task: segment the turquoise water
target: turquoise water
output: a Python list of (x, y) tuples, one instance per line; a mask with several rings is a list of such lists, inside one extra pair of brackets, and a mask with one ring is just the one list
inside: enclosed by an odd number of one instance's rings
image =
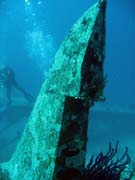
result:
[[(77, 19), (81, 16), (83, 12), (96, 2), (95, 0), (71, 0), (65, 1), (61, 0), (57, 1), (51, 0), (47, 1), (29, 0), (22, 1), (16, 0), (7, 0), (0, 2), (0, 63), (4, 63), (12, 67), (16, 75), (17, 80), (25, 90), (31, 93), (34, 97), (36, 99), (42, 83), (48, 72), (48, 70), (53, 62), (53, 58), (55, 54), (66, 34)], [(135, 145), (134, 139), (135, 135), (134, 131), (135, 121), (135, 73), (134, 69), (135, 63), (135, 53), (134, 49), (135, 33), (135, 4), (133, 0), (122, 0), (116, 1), (112, 0), (108, 0), (108, 4), (106, 20), (106, 48), (105, 69), (105, 73), (108, 77), (108, 82), (105, 91), (106, 103), (98, 104), (93, 108), (90, 114), (88, 152), (88, 157), (93, 154), (106, 149), (109, 141), (116, 142), (114, 141), (119, 140), (121, 145), (120, 152), (125, 146), (129, 146), (129, 151), (134, 157)], [(28, 103), (24, 109), (25, 100), (21, 94), (14, 90), (13, 92), (14, 106), (9, 116), (0, 115), (0, 130), (1, 134), (0, 141), (0, 161), (8, 160), (13, 152), (20, 137), (31, 108)], [(16, 111), (16, 107), (19, 107), (19, 111)]]

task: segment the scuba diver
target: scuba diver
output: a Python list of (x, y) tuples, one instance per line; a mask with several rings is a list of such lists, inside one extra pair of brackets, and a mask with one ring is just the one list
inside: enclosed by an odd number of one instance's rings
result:
[(16, 80), (15, 77), (14, 71), (9, 67), (7, 65), (1, 64), (0, 65), (0, 111), (5, 111), (11, 104), (12, 103), (11, 94), (12, 87), (14, 87), (22, 93), (29, 102), (33, 102), (34, 98), (28, 93), (20, 86), (19, 85)]

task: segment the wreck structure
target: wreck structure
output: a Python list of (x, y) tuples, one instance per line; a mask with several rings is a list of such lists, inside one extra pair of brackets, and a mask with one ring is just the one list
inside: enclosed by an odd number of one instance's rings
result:
[(30, 117), (22, 135), (22, 137), (17, 147), (16, 151), (9, 162), (1, 164), (1, 173), (12, 180), (62, 180), (70, 179), (71, 175), (78, 177), (85, 165), (87, 137), (88, 115), (89, 109), (96, 101), (104, 101), (103, 92), (106, 80), (103, 70), (105, 42), (105, 22), (106, 0), (101, 0), (85, 12), (79, 20), (74, 25), (65, 38), (56, 54), (54, 63), (51, 70), (48, 79), (43, 84), (40, 92)]

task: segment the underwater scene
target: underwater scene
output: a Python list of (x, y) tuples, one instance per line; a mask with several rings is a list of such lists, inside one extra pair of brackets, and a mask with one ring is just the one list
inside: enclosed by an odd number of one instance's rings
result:
[(57, 1), (51, 0), (1, 0), (0, 3), (0, 180), (135, 180), (135, 69), (135, 0), (70, 0), (66, 1), (62, 0)]

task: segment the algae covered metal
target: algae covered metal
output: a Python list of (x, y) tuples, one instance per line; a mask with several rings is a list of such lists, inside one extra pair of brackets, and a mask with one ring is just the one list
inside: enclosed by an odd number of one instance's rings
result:
[(2, 168), (8, 171), (11, 180), (48, 180), (63, 179), (69, 175), (68, 179), (70, 179), (70, 174), (74, 173), (78, 176), (85, 164), (87, 137), (88, 115), (89, 109), (96, 101), (104, 101), (103, 92), (106, 80), (103, 73), (104, 52), (105, 42), (105, 20), (106, 0), (101, 0), (83, 14), (81, 18), (76, 22), (65, 38), (56, 54), (54, 63), (47, 80), (43, 84), (33, 110), (23, 133), (21, 140), (18, 145), (16, 151), (9, 162), (2, 164)]

